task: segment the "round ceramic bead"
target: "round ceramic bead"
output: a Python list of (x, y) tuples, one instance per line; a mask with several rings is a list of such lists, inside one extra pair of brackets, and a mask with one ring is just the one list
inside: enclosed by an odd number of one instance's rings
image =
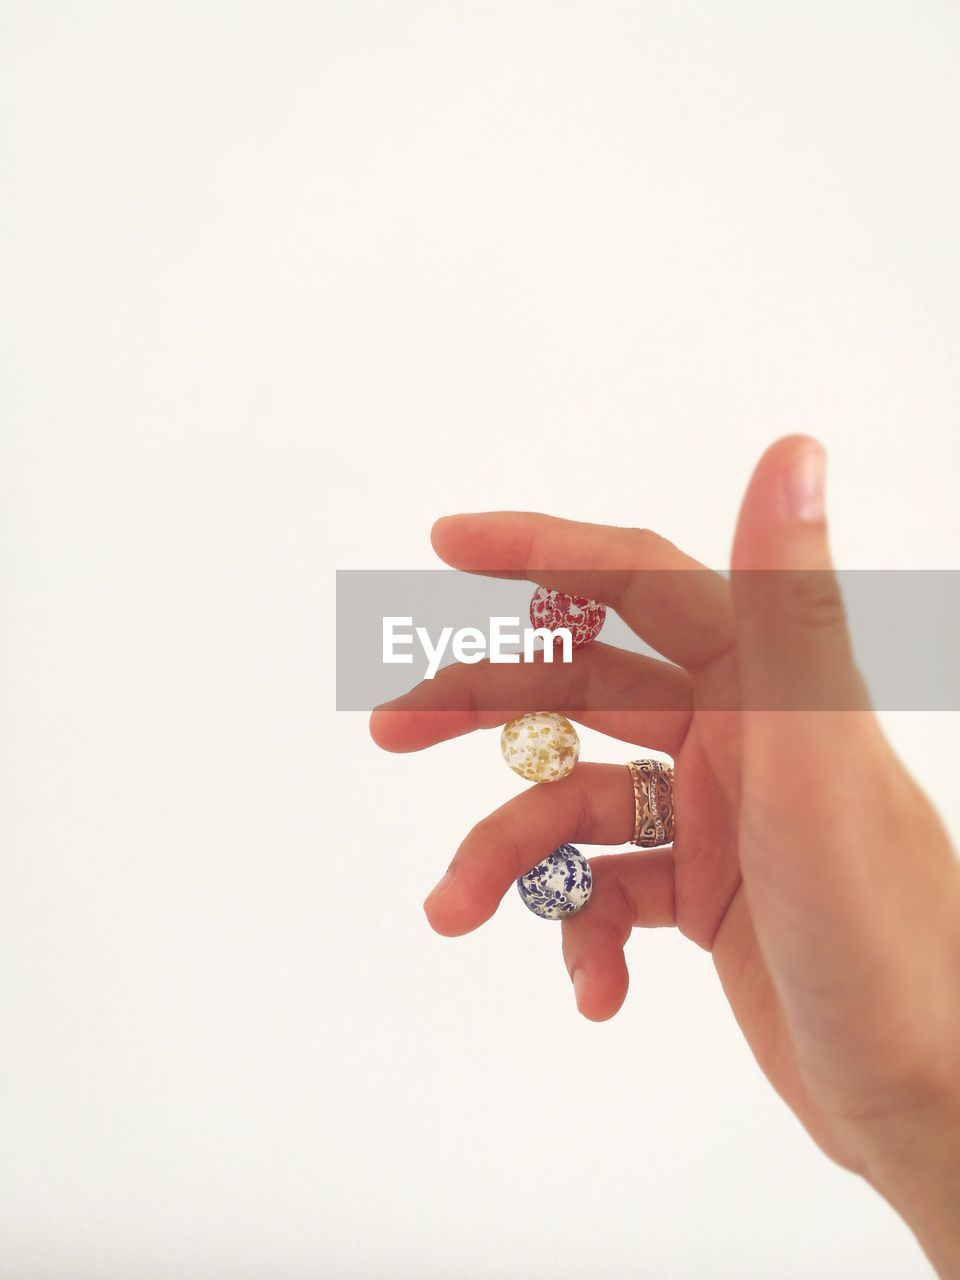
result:
[(540, 586), (535, 592), (530, 607), (530, 618), (534, 628), (544, 628), (551, 631), (564, 627), (570, 630), (573, 648), (581, 648), (597, 637), (604, 623), (606, 615), (606, 605), (582, 596), (572, 596)]
[(511, 769), (530, 782), (554, 782), (568, 774), (577, 762), (580, 746), (578, 737), (572, 725), (564, 716), (551, 712), (533, 712), (505, 724), (501, 737), (501, 748), (504, 759)]
[(517, 887), (524, 904), (533, 912), (544, 919), (555, 920), (576, 913), (586, 905), (592, 890), (592, 876), (588, 861), (573, 845), (565, 844), (556, 849), (545, 860), (517, 879)]

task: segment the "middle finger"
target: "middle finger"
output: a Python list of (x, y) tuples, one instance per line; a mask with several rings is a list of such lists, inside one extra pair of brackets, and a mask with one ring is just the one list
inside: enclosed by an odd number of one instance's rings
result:
[(541, 652), (534, 661), (515, 664), (455, 664), (441, 669), (433, 680), (425, 680), (405, 694), (373, 710), (370, 723), (371, 734), (381, 748), (399, 752), (414, 751), (480, 728), (490, 728), (542, 707), (554, 710), (600, 732), (676, 756), (685, 736), (692, 713), (692, 681), (684, 669), (660, 660), (596, 642), (574, 654), (572, 663), (544, 662)]

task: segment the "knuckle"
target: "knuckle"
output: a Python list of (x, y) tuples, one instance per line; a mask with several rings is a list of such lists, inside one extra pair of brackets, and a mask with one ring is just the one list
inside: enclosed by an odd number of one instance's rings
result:
[(647, 527), (630, 529), (630, 534), (640, 555), (645, 558), (656, 557), (658, 553), (670, 550), (676, 551), (676, 547), (662, 535)]
[(841, 630), (846, 626), (845, 610), (839, 588), (832, 573), (820, 570), (785, 572), (778, 577), (779, 588), (776, 594), (778, 612), (786, 622), (814, 629)]
[(479, 845), (502, 844), (504, 840), (509, 838), (509, 829), (505, 827), (498, 813), (494, 812), (485, 816), (477, 821), (471, 828), (461, 848), (469, 842), (470, 845)]

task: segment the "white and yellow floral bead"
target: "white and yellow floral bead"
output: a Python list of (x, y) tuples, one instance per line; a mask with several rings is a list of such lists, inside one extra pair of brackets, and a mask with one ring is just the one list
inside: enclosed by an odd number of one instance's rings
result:
[(507, 723), (501, 734), (501, 747), (504, 760), (519, 775), (532, 782), (554, 782), (567, 775), (573, 768), (579, 757), (580, 743), (576, 732), (570, 722), (562, 715), (551, 712), (533, 712)]

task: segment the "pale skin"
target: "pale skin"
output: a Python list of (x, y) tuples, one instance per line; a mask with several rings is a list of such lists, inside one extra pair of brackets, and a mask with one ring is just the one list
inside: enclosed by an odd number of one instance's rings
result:
[[(769, 1081), (829, 1157), (868, 1180), (908, 1222), (942, 1278), (960, 1278), (960, 865), (938, 814), (892, 750), (877, 720), (852, 655), (839, 588), (833, 575), (823, 503), (824, 451), (811, 437), (791, 436), (775, 442), (759, 461), (742, 504), (731, 558), (732, 586), (649, 530), (586, 525), (530, 513), (501, 512), (446, 517), (433, 526), (433, 546), (444, 561), (458, 569), (526, 577), (547, 570), (554, 589), (592, 596), (591, 571), (604, 570), (608, 603), (667, 663), (596, 643), (578, 652), (574, 665), (460, 666), (373, 712), (370, 732), (389, 751), (413, 751), (532, 710), (548, 709), (674, 760), (677, 831), (672, 848), (593, 857), (594, 891), (585, 909), (561, 922), (562, 952), (582, 1016), (599, 1023), (618, 1013), (629, 987), (624, 947), (634, 927), (674, 926), (710, 953), (738, 1024)], [(563, 842), (626, 845), (634, 830), (630, 772), (623, 766), (581, 763), (561, 782), (531, 787), (474, 826), (449, 864), (452, 874), (423, 903), (431, 927), (447, 937), (468, 933), (489, 919), (519, 876)], [(756, 591), (746, 570), (818, 570), (815, 589), (790, 587), (790, 573), (775, 575), (783, 591)], [(795, 692), (797, 709), (770, 709), (773, 690)]]

